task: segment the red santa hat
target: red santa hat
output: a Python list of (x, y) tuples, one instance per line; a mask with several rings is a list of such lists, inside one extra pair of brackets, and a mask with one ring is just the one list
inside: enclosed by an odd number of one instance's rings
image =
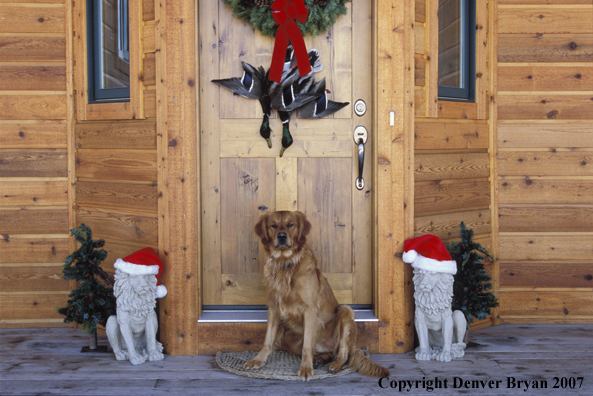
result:
[(161, 298), (167, 295), (167, 288), (159, 282), (158, 279), (162, 273), (163, 265), (154, 249), (150, 247), (147, 247), (137, 251), (122, 259), (118, 258), (113, 267), (131, 275), (155, 275), (157, 279), (157, 287), (156, 294), (157, 298)]
[(452, 260), (450, 255), (440, 238), (434, 235), (427, 234), (422, 236), (406, 240), (404, 244), (404, 252), (402, 258), (404, 262), (412, 264), (412, 267), (424, 270), (455, 275), (457, 271), (457, 266), (456, 261)]

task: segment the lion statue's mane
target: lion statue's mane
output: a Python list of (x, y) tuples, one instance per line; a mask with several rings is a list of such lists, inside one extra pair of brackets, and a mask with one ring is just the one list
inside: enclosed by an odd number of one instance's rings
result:
[(414, 297), (417, 305), (429, 314), (434, 315), (451, 307), (451, 300), (453, 293), (453, 285), (454, 279), (453, 275), (446, 273), (437, 273), (439, 279), (431, 291), (419, 290), (418, 286), (422, 281), (425, 275), (425, 271), (414, 269), (414, 275), (413, 280), (415, 288)]
[(148, 285), (150, 290), (149, 293), (139, 294), (135, 292), (131, 284), (130, 278), (134, 276), (117, 269), (115, 274), (114, 295), (116, 298), (118, 310), (126, 310), (135, 316), (145, 316), (156, 308), (156, 300), (154, 297), (155, 293), (156, 295), (157, 283), (156, 277), (151, 277)]

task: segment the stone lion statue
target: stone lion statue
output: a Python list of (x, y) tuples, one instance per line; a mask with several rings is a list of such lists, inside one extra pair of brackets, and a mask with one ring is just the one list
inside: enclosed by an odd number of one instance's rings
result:
[(411, 263), (414, 270), (413, 283), (414, 281), (415, 315), (414, 322), (419, 341), (415, 356), (417, 360), (435, 360), (443, 362), (448, 362), (455, 358), (463, 357), (466, 345), (463, 341), (465, 335), (467, 324), (464, 314), (460, 311), (451, 312), (454, 276), (457, 270), (457, 266), (438, 237), (431, 234), (405, 241), (403, 258), (404, 262)]
[[(109, 317), (106, 326), (107, 337), (117, 360), (129, 360), (132, 365), (143, 364), (146, 360), (153, 361), (159, 361), (164, 359), (162, 344), (156, 340), (158, 322), (155, 310), (156, 298), (166, 296), (166, 288), (162, 285), (157, 285), (157, 274), (162, 265), (142, 264), (144, 259), (136, 255), (117, 260), (114, 266), (116, 268), (114, 290), (117, 306), (117, 314)], [(152, 248), (146, 248), (152, 250), (148, 252), (153, 261), (156, 254)]]

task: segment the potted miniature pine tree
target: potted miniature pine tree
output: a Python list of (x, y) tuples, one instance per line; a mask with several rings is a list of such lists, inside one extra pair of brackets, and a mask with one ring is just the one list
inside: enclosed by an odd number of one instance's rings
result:
[(481, 263), (485, 258), (481, 253), (493, 260), (492, 255), (483, 247), (480, 244), (473, 241), (474, 231), (466, 228), (465, 224), (461, 221), (460, 228), (460, 241), (454, 241), (446, 246), (451, 256), (457, 262), (457, 272), (454, 278), (454, 292), (452, 304), (452, 311), (459, 310), (466, 316), (468, 330), (473, 321), (477, 318), (479, 320), (485, 319), (490, 314), (491, 309), (498, 306), (498, 302), (494, 294), (489, 291), (492, 287), (490, 275), (486, 273), (484, 264)]
[(78, 227), (69, 230), (81, 247), (67, 256), (62, 272), (65, 279), (78, 281), (78, 287), (70, 293), (66, 307), (58, 308), (58, 313), (65, 316), (64, 323), (74, 322), (82, 325), (82, 329), (90, 335), (88, 348), (83, 348), (81, 352), (106, 350), (106, 347), (97, 348), (97, 325), (105, 325), (109, 316), (115, 314), (116, 306), (116, 300), (114, 296), (112, 287), (106, 287), (101, 281), (110, 286), (114, 285), (113, 280), (100, 266), (101, 262), (107, 257), (107, 252), (101, 248), (106, 244), (104, 240), (93, 241), (92, 232), (88, 226), (82, 224)]

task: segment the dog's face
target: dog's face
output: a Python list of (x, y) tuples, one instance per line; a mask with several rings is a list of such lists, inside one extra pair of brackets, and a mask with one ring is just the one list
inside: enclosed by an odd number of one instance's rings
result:
[(297, 211), (293, 212), (287, 211), (279, 211), (262, 215), (255, 227), (255, 233), (258, 235), (267, 251), (279, 251), (290, 250), (294, 251), (299, 250), (305, 245), (307, 236), (311, 229), (311, 225), (303, 213)]

